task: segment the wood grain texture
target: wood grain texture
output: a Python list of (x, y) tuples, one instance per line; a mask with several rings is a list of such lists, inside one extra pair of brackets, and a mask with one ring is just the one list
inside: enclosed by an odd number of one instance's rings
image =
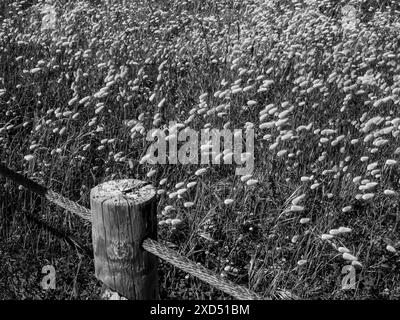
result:
[(92, 231), (95, 266), (95, 276), (110, 288), (126, 298), (133, 300), (145, 300), (158, 299), (158, 282), (157, 267), (158, 261), (155, 256), (143, 250), (141, 243), (145, 238), (157, 239), (156, 193), (152, 185), (140, 186), (145, 183), (139, 180), (128, 179), (107, 182), (100, 185), (91, 190)]

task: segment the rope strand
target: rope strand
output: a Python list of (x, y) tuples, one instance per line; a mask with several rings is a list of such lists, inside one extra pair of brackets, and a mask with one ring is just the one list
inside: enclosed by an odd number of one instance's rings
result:
[(29, 190), (39, 195), (44, 197), (47, 191), (47, 189), (46, 188), (31, 180), (26, 178), (22, 175), (16, 172), (11, 170), (1, 163), (0, 164), (0, 174), (7, 178), (8, 178), (18, 184), (23, 186)]
[(264, 299), (248, 289), (234, 283), (217, 275), (204, 267), (199, 265), (166, 246), (161, 244), (158, 242), (151, 239), (145, 239), (142, 245), (144, 249), (184, 271), (194, 276), (216, 288), (240, 300), (260, 300)]

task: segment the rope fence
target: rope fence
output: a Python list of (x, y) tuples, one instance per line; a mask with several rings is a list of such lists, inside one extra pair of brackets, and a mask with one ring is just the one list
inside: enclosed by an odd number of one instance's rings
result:
[[(127, 243), (132, 241), (113, 240), (114, 245), (112, 252), (107, 249), (107, 255), (115, 255), (111, 258), (110, 262), (120, 261), (121, 268), (127, 268), (125, 259), (133, 257), (138, 260), (145, 259), (137, 262), (132, 260), (128, 260), (135, 265), (131, 266), (134, 270), (137, 264), (142, 266), (144, 261), (144, 264), (156, 266), (153, 256), (147, 255), (149, 253), (169, 263), (191, 275), (226, 293), (239, 300), (267, 300), (272, 298), (285, 299), (299, 299), (296, 296), (284, 290), (277, 290), (273, 296), (265, 298), (248, 289), (222, 277), (194, 262), (163, 244), (153, 239), (157, 237), (156, 230), (144, 230), (134, 229), (144, 225), (148, 226), (150, 221), (140, 221), (136, 220), (132, 227), (136, 233), (144, 233), (143, 241), (141, 241), (140, 249), (145, 251), (146, 254), (142, 256), (140, 250), (135, 252), (135, 248), (127, 247)], [(132, 198), (127, 198), (126, 191), (118, 189), (121, 185), (113, 184), (114, 189), (108, 189), (101, 185), (93, 189), (97, 191), (96, 195), (91, 197), (91, 203), (92, 211), (39, 184), (8, 168), (0, 162), (0, 174), (31, 191), (45, 198), (49, 201), (70, 212), (75, 214), (83, 219), (92, 223), (94, 253), (98, 252), (96, 245), (100, 240), (111, 236), (110, 234), (104, 235), (98, 235), (96, 230), (99, 223), (104, 222), (104, 213), (114, 200), (112, 197), (115, 188), (117, 188), (120, 194), (126, 199), (128, 206), (128, 210), (126, 211), (122, 208), (123, 213), (121, 217), (128, 212), (131, 213), (132, 209), (129, 205), (129, 201), (132, 199), (145, 202), (143, 197), (150, 197), (149, 191), (152, 185), (147, 184), (142, 188), (143, 192), (138, 195), (133, 195)], [(104, 270), (103, 265), (102, 268), (96, 269), (96, 277), (103, 281), (107, 285), (124, 296), (125, 289), (119, 290), (110, 286), (107, 282), (110, 277), (99, 272), (97, 270)], [(141, 285), (145, 291), (149, 291), (149, 275), (145, 275)], [(148, 206), (138, 206), (151, 210), (156, 211), (154, 203), (148, 201)], [(96, 210), (100, 210), (103, 215), (100, 219), (93, 216)], [(104, 261), (104, 257), (95, 257), (95, 264), (97, 268), (98, 261)], [(158, 289), (154, 288), (154, 293), (148, 293), (147, 296), (158, 296)], [(101, 197), (100, 207), (96, 207), (96, 198)], [(133, 281), (136, 287), (140, 281), (136, 279)], [(128, 180), (124, 180), (120, 183), (128, 183)], [(145, 236), (152, 233), (154, 237)], [(112, 213), (115, 214), (115, 209), (114, 207)], [(143, 216), (143, 212), (140, 212), (140, 216)], [(157, 275), (154, 275), (154, 279), (157, 279)], [(149, 224), (154, 225), (154, 221)], [(130, 236), (135, 236), (132, 232)], [(111, 283), (115, 284), (115, 279)], [(146, 216), (145, 219), (151, 219)], [(131, 290), (130, 286), (127, 290)], [(138, 298), (147, 299), (142, 297)]]

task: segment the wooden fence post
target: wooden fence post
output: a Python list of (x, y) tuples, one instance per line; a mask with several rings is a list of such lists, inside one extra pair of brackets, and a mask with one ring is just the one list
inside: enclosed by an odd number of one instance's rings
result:
[(147, 238), (157, 239), (156, 193), (152, 185), (144, 185), (143, 181), (131, 179), (106, 182), (92, 189), (90, 197), (92, 217), (92, 235), (96, 277), (108, 287), (128, 299), (135, 300), (151, 300), (159, 298), (158, 289), (157, 257), (145, 251), (141, 245), (143, 240)]

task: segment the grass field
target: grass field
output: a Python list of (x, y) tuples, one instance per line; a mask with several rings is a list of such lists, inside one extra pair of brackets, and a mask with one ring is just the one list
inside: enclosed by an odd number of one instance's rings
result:
[[(334, 7), (330, 1), (246, 1), (140, 0), (114, 5), (76, 1), (56, 3), (57, 17), (54, 29), (44, 29), (39, 5), (26, 7), (23, 2), (5, 0), (0, 16), (0, 156), (2, 162), (88, 208), (90, 189), (105, 181), (123, 178), (135, 178), (152, 182), (159, 194), (159, 238), (173, 243), (180, 253), (233, 281), (266, 296), (282, 288), (306, 299), (399, 299), (400, 295), (399, 135), (400, 131), (400, 12), (395, 10), (395, 1), (365, 7), (365, 1), (354, 1), (359, 16), (347, 27), (343, 26), (341, 8), (351, 1), (341, 1)], [(30, 217), (39, 217), (55, 228), (70, 232), (85, 245), (91, 247), (91, 230), (76, 218), (0, 177), (0, 299), (97, 299), (101, 285), (94, 277), (93, 261), (47, 231), (33, 224)], [(152, 128), (166, 128), (170, 120), (199, 131), (205, 128), (255, 130), (255, 169), (251, 176), (235, 176), (235, 165), (151, 165), (142, 161), (149, 144), (145, 136)], [(231, 299), (220, 292), (167, 264), (161, 263), (159, 272), (161, 299)], [(42, 266), (52, 264), (57, 272), (57, 289), (45, 291), (40, 288)], [(355, 288), (342, 289), (343, 267), (348, 265), (355, 269)]]

